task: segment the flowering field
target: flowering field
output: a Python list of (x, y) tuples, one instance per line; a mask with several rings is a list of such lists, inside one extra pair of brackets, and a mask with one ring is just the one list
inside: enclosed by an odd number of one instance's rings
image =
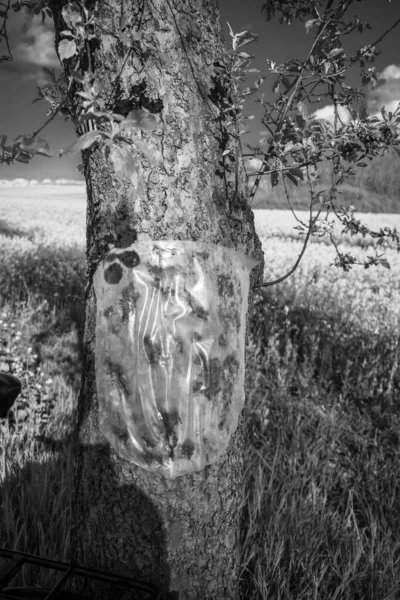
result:
[[(255, 295), (249, 311), (249, 335), (246, 349), (245, 410), (246, 444), (242, 533), (243, 600), (333, 598), (337, 600), (386, 598), (396, 600), (400, 587), (400, 446), (399, 367), (400, 262), (395, 249), (386, 249), (392, 269), (355, 267), (346, 273), (332, 266), (336, 250), (322, 239), (312, 240), (297, 271), (290, 278)], [(0, 422), (1, 491), (0, 536), (4, 547), (69, 561), (70, 501), (72, 492), (74, 455), (70, 434), (76, 423), (76, 408), (83, 358), (86, 205), (84, 190), (49, 189), (0, 192), (0, 333), (4, 355), (12, 361), (12, 371), (23, 383), (20, 403), (7, 422)], [(302, 246), (290, 211), (255, 211), (255, 221), (265, 254), (264, 280), (269, 281), (285, 274), (295, 262)], [(15, 585), (54, 585), (54, 574), (38, 573), (37, 567), (28, 567)], [(342, 251), (365, 256), (375, 253), (372, 245), (354, 237), (343, 241)], [(363, 215), (363, 219), (375, 227), (399, 225), (399, 215)], [(36, 425), (42, 427), (43, 435), (36, 436)]]

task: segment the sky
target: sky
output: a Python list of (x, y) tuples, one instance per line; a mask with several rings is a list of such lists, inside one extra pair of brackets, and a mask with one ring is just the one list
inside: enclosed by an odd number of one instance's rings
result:
[[(53, 21), (48, 18), (42, 26), (40, 16), (32, 17), (24, 11), (16, 14), (12, 10), (8, 23), (9, 39), (14, 61), (0, 63), (0, 133), (8, 136), (9, 142), (18, 135), (32, 133), (44, 123), (49, 105), (43, 101), (32, 104), (32, 100), (38, 97), (36, 84), (44, 84), (42, 67), (55, 68), (57, 76), (61, 74), (61, 66), (54, 49), (53, 32)], [(304, 23), (296, 22), (289, 26), (280, 24), (277, 18), (267, 23), (265, 13), (260, 11), (264, 0), (219, 0), (220, 16), (225, 37), (231, 48), (231, 41), (227, 21), (235, 33), (248, 30), (259, 35), (259, 40), (240, 49), (256, 56), (250, 66), (259, 69), (262, 73), (252, 76), (248, 83), (267, 71), (267, 57), (279, 64), (293, 57), (300, 59), (306, 56), (313, 39), (313, 33), (305, 33)], [(12, 180), (19, 178), (42, 180), (46, 178), (84, 180), (76, 169), (81, 160), (80, 152), (59, 158), (59, 149), (67, 146), (75, 137), (73, 126), (58, 114), (40, 135), (48, 141), (53, 152), (53, 158), (35, 156), (29, 164), (17, 163), (0, 166), (0, 180)], [(381, 77), (378, 88), (368, 94), (368, 105), (371, 110), (376, 110), (384, 103), (389, 110), (400, 101), (400, 58), (399, 49), (400, 25), (380, 43), (381, 53), (374, 64)], [(350, 37), (346, 49), (350, 52), (363, 45), (374, 41), (400, 17), (400, 0), (363, 0), (354, 3), (350, 14), (355, 14), (372, 24), (372, 30)], [(260, 105), (246, 99), (243, 115), (254, 115), (254, 120), (244, 122), (250, 132), (242, 136), (242, 143), (256, 144), (265, 132), (261, 121), (264, 111)], [(271, 98), (271, 90), (274, 80), (268, 76), (256, 97), (262, 92)], [(359, 69), (353, 69), (348, 80), (349, 85), (360, 86)], [(322, 117), (328, 117), (332, 109), (327, 105), (318, 114)], [(0, 55), (6, 54), (3, 42), (0, 46)]]

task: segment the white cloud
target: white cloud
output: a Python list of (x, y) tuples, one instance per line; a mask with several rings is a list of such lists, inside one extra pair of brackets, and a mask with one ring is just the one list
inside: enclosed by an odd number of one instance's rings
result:
[(42, 23), (35, 18), (27, 27), (17, 46), (15, 53), (16, 59), (22, 62), (40, 66), (52, 67), (61, 66), (56, 54), (54, 46), (54, 32), (52, 27), (50, 30), (46, 23)]
[(85, 182), (77, 180), (62, 179), (58, 179), (54, 181), (50, 179), (44, 179), (40, 182), (34, 179), (33, 180), (29, 180), (22, 178), (17, 178), (13, 180), (0, 180), (0, 187), (24, 187), (42, 185), (52, 185), (61, 186), (65, 185), (72, 186), (84, 186)]
[[(320, 109), (317, 109), (311, 116), (317, 119), (325, 119), (333, 124), (334, 122), (334, 105), (328, 105)], [(352, 119), (351, 114), (346, 107), (338, 106), (338, 110), (339, 116), (343, 124), (348, 124)]]
[(388, 65), (380, 74), (377, 87), (369, 93), (368, 97), (367, 106), (369, 111), (380, 116), (380, 109), (384, 105), (387, 111), (395, 111), (400, 101), (400, 67), (396, 65)]
[(380, 74), (379, 80), (380, 79), (386, 80), (391, 79), (400, 79), (400, 67), (396, 65), (388, 65)]
[(53, 20), (48, 18), (42, 23), (40, 15), (32, 15), (26, 12), (19, 13), (12, 12), (7, 25), (8, 34), (13, 58), (13, 60), (2, 63), (2, 70), (10, 72), (15, 72), (21, 75), (22, 79), (28, 81), (37, 80), (40, 85), (44, 84), (42, 67), (55, 68), (62, 67), (55, 51), (54, 42), (54, 29)]
[[(397, 108), (400, 101), (400, 66), (394, 65), (387, 65), (379, 75), (378, 84), (376, 88), (368, 93), (366, 99), (367, 109), (371, 115), (376, 115), (381, 118), (381, 107), (385, 106), (386, 110), (394, 112)], [(320, 109), (318, 109), (311, 115), (315, 118), (322, 118), (327, 120), (332, 123), (334, 122), (334, 105), (328, 105)], [(348, 124), (352, 119), (350, 112), (344, 107), (338, 107), (340, 117), (344, 124)]]

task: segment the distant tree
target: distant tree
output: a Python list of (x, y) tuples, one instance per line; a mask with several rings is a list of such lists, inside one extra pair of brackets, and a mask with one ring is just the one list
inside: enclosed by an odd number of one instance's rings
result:
[[(282, 179), (294, 186), (302, 179), (308, 182), (311, 196), (309, 222), (298, 225), (305, 236), (304, 247), (292, 270), (276, 281), (282, 281), (296, 269), (311, 235), (331, 234), (330, 222), (321, 220), (321, 214), (334, 210), (346, 229), (375, 236), (380, 244), (389, 239), (400, 242), (396, 230), (373, 232), (357, 222), (351, 209), (339, 210), (335, 204), (337, 186), (365, 160), (378, 155), (397, 143), (400, 111), (388, 114), (382, 109), (383, 121), (368, 115), (362, 105), (362, 92), (345, 84), (345, 73), (351, 65), (372, 63), (378, 51), (375, 45), (365, 46), (348, 58), (342, 44), (342, 38), (368, 26), (358, 18), (344, 20), (352, 0), (267, 0), (262, 7), (268, 20), (277, 15), (285, 22), (305, 20), (305, 29), (315, 33), (311, 47), (304, 59), (292, 59), (279, 66), (268, 60), (268, 73), (258, 78), (251, 88), (240, 89), (252, 57), (240, 49), (258, 37), (247, 31), (231, 33), (233, 53), (224, 46), (217, 0), (192, 0), (189, 12), (186, 0), (143, 0), (133, 3), (107, 1), (67, 2), (63, 0), (21, 0), (12, 5), (15, 11), (27, 7), (35, 13), (54, 17), (56, 47), (64, 72), (58, 79), (52, 70), (46, 70), (50, 83), (38, 93), (52, 104), (48, 122), (59, 112), (72, 119), (79, 138), (61, 153), (81, 150), (87, 190), (87, 253), (88, 275), (86, 294), (85, 351), (76, 440), (75, 489), (72, 507), (71, 560), (152, 581), (168, 593), (167, 598), (196, 599), (239, 599), (240, 561), (240, 514), (243, 474), (244, 440), (243, 414), (222, 458), (200, 470), (171, 479), (121, 458), (99, 431), (99, 406), (95, 383), (96, 301), (93, 282), (94, 273), (111, 249), (126, 249), (140, 240), (191, 240), (238, 250), (261, 263), (251, 273), (250, 299), (257, 288), (277, 282), (262, 282), (263, 256), (250, 205), (262, 176), (269, 176), (273, 187)], [(244, 98), (255, 93), (268, 75), (274, 75), (275, 103), (260, 100), (265, 108), (263, 123), (271, 135), (250, 150), (250, 156), (262, 156), (260, 172), (246, 176), (240, 139)], [(2, 162), (29, 161), (36, 154), (49, 155), (50, 149), (38, 130), (32, 136), (21, 136), (9, 145), (1, 138)], [(335, 125), (309, 116), (306, 103), (312, 104), (322, 97), (330, 97), (335, 109)], [(325, 159), (334, 163), (332, 188), (323, 195), (314, 191), (318, 175), (314, 166)], [(180, 414), (162, 413), (158, 422), (174, 456)], [(219, 374), (208, 365), (211, 389), (245, 365), (243, 356), (240, 364), (226, 363)], [(348, 106), (356, 119), (346, 126), (340, 122), (338, 106)], [(336, 263), (347, 271), (357, 260), (338, 251)], [(377, 81), (373, 66), (362, 71), (364, 84)], [(379, 254), (365, 262), (387, 265)], [(7, 3), (0, 14), (5, 20), (10, 7)], [(91, 593), (98, 598), (101, 591), (92, 586)], [(256, 178), (249, 190), (248, 177)], [(236, 321), (232, 313), (228, 327)]]

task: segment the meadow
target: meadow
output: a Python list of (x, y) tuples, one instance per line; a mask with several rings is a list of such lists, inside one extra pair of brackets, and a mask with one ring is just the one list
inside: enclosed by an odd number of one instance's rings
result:
[[(249, 312), (249, 334), (246, 352), (246, 431), (250, 443), (246, 447), (242, 518), (242, 600), (394, 600), (400, 598), (400, 489), (399, 319), (400, 263), (396, 249), (386, 249), (392, 269), (355, 267), (346, 274), (334, 267), (335, 249), (322, 238), (312, 240), (297, 271), (287, 280), (256, 294)], [(0, 189), (0, 371), (9, 365), (23, 383), (22, 393), (7, 421), (0, 421), (0, 545), (60, 560), (68, 560), (73, 451), (70, 435), (75, 423), (83, 350), (85, 271), (85, 190), (74, 188), (27, 190)], [(255, 223), (265, 251), (264, 280), (268, 281), (288, 272), (302, 247), (291, 212), (255, 210)], [(14, 585), (54, 585), (56, 574), (27, 565)], [(343, 239), (341, 247), (362, 257), (373, 253), (372, 244), (356, 236)], [(374, 228), (383, 225), (399, 226), (400, 215), (362, 215)]]

